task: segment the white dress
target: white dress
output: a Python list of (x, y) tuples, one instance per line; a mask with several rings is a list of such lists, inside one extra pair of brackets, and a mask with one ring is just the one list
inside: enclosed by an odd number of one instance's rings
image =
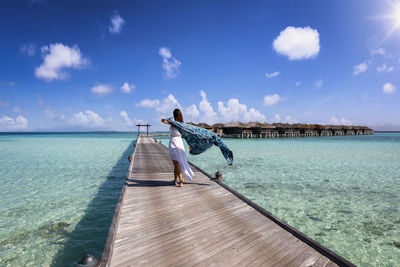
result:
[(170, 158), (171, 160), (175, 160), (179, 163), (181, 170), (185, 175), (187, 180), (192, 180), (193, 174), (193, 172), (190, 167), (187, 160), (183, 142), (181, 136), (181, 135), (178, 130), (175, 129), (175, 127), (170, 126), (170, 135), (171, 135), (168, 149)]

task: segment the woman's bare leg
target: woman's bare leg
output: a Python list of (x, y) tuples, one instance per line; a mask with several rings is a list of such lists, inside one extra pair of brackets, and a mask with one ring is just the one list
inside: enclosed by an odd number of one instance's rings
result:
[(179, 163), (178, 162), (178, 161), (173, 160), (174, 167), (175, 167), (177, 171), (177, 175), (175, 176), (176, 178), (179, 177), (180, 179), (180, 185), (178, 186), (183, 187), (183, 183), (184, 181), (182, 175), (182, 174)]
[(174, 167), (174, 185), (177, 186), (178, 185), (177, 182), (178, 175), (178, 171), (175, 164), (174, 160), (172, 160)]

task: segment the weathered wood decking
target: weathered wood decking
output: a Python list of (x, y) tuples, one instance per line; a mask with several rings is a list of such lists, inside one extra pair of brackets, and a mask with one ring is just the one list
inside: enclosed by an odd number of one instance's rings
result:
[(182, 188), (173, 186), (173, 167), (165, 147), (155, 143), (152, 138), (141, 136), (137, 142), (127, 181), (122, 192), (113, 220), (101, 262), (101, 266), (232, 266), (344, 266), (352, 264), (295, 230), (234, 191), (212, 180), (193, 165), (194, 179)]

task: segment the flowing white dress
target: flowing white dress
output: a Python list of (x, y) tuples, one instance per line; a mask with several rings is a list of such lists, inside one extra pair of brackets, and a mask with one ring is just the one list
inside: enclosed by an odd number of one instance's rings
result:
[(171, 160), (175, 160), (179, 163), (181, 170), (185, 175), (187, 180), (192, 180), (193, 174), (194, 174), (189, 165), (187, 160), (181, 135), (178, 130), (175, 129), (175, 127), (170, 126), (170, 135), (171, 135), (168, 149), (170, 158)]

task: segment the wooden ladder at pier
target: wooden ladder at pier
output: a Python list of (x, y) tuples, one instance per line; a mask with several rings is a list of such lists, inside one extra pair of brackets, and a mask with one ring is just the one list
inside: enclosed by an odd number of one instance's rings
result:
[(117, 206), (101, 261), (100, 266), (248, 266), (353, 266), (352, 264), (286, 224), (223, 184), (212, 179), (193, 165), (194, 176), (193, 180), (184, 184), (183, 188), (173, 186), (173, 165), (169, 158), (167, 148), (157, 143), (150, 137), (140, 136), (137, 141), (128, 176)]

